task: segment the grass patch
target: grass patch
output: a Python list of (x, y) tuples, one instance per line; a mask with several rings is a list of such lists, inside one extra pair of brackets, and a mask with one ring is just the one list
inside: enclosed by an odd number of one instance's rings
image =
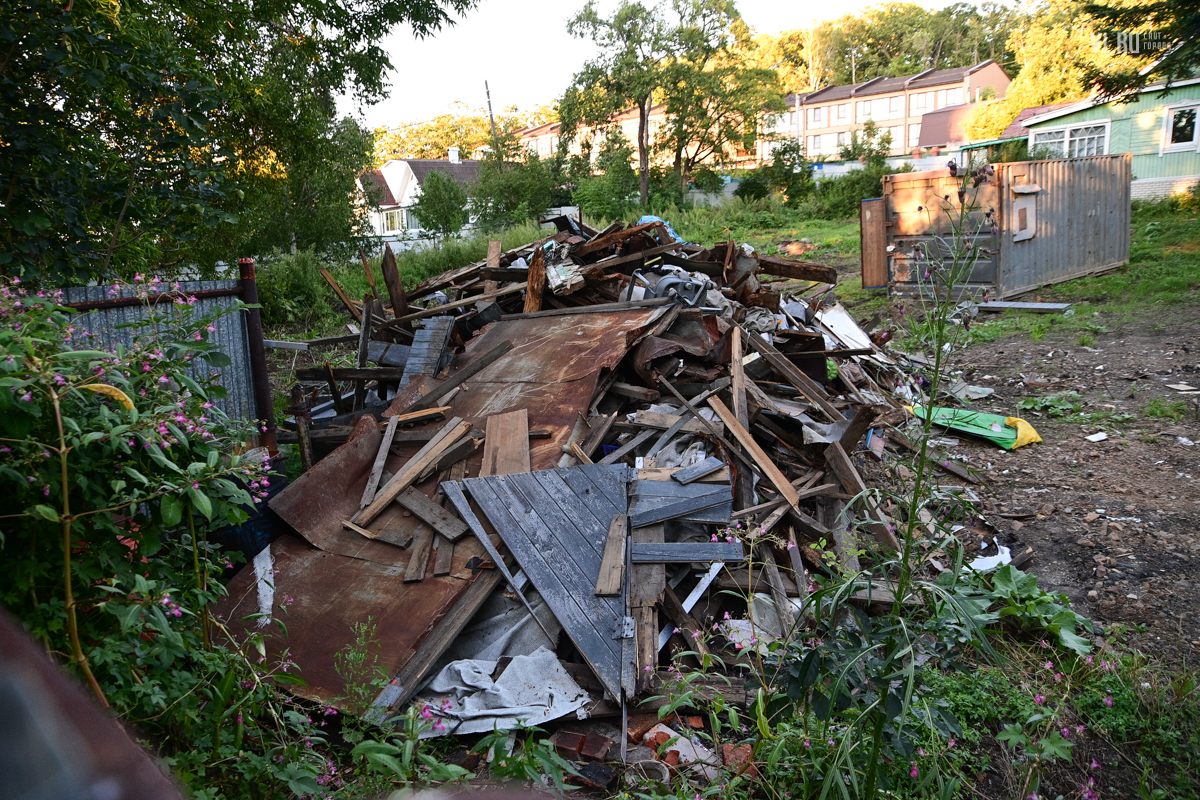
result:
[(1151, 419), (1167, 420), (1176, 422), (1182, 420), (1187, 412), (1187, 405), (1181, 400), (1168, 401), (1158, 398), (1154, 398), (1147, 401), (1143, 409), (1143, 414)]

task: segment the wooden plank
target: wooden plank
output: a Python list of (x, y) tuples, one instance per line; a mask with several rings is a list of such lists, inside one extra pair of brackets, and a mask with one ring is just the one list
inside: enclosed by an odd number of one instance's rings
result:
[(546, 283), (546, 272), (543, 248), (538, 247), (534, 252), (529, 265), (528, 271), (526, 295), (523, 311), (529, 313), (540, 311), (542, 307), (542, 298)]
[(843, 419), (842, 415), (828, 402), (825, 390), (806, 375), (760, 336), (746, 334), (747, 341), (777, 371), (810, 402), (817, 406), (831, 421), (839, 421)]
[(789, 638), (794, 625), (795, 617), (794, 608), (788, 599), (787, 591), (780, 574), (773, 549), (769, 544), (764, 544), (755, 548), (755, 552), (762, 564), (763, 571), (767, 578), (769, 592), (776, 605), (781, 622), (787, 629), (784, 635), (784, 639)]
[(500, 260), (503, 243), (499, 240), (489, 240), (486, 261), (486, 267), (480, 272), (484, 280), (484, 292), (495, 292), (498, 288), (498, 281), (502, 280), (511, 281), (520, 281), (528, 275), (526, 270), (511, 270), (511, 272), (520, 273), (509, 277), (499, 278), (494, 274), (500, 271)]
[(673, 499), (668, 502), (662, 502), (657, 498), (651, 498), (647, 501), (639, 500), (630, 507), (631, 524), (635, 526), (649, 525), (675, 518), (685, 518), (705, 510), (731, 503), (730, 498), (717, 495), (704, 495), (696, 498)]
[(604, 416), (592, 426), (588, 435), (580, 446), (584, 455), (590, 459), (606, 437), (616, 419), (618, 412), (614, 411), (611, 415)]
[(453, 568), (453, 560), (455, 547), (454, 543), (447, 540), (439, 536), (435, 538), (433, 547), (434, 551), (434, 563), (433, 574), (438, 577), (450, 574)]
[(743, 546), (740, 542), (729, 543), (725, 542), (713, 543), (709, 542), (689, 543), (642, 543), (634, 542), (630, 553), (634, 564), (655, 563), (730, 562), (745, 561)]
[(664, 595), (662, 605), (672, 623), (679, 629), (687, 643), (687, 649), (695, 652), (702, 656), (710, 654), (709, 649), (705, 643), (701, 625), (684, 605), (671, 587), (667, 584), (664, 588)]
[(385, 429), (375, 460), (361, 499), (359, 509), (365, 508), (374, 499), (389, 451), (399, 423), (399, 417), (395, 416), (390, 418)]
[(513, 348), (512, 341), (506, 340), (456, 373), (448, 379), (419, 398), (408, 407), (410, 411), (421, 410), (433, 405), (452, 391), (489, 366)]
[[(666, 586), (665, 567), (661, 564), (639, 564), (630, 566), (629, 605), (635, 624), (635, 641), (637, 688), (639, 694), (652, 689), (657, 677), (658, 649), (657, 642), (659, 627), (657, 604), (662, 599)], [(665, 533), (663, 525), (657, 524), (647, 527), (634, 527), (631, 533), (632, 545), (643, 544), (663, 544)]]
[[(544, 470), (513, 475), (513, 481), (529, 496), (537, 496), (530, 490), (535, 481), (538, 488), (551, 498), (562, 514), (580, 533), (580, 539), (589, 546), (597, 557), (602, 558), (606, 540), (605, 532), (610, 526), (614, 509), (618, 512), (625, 510), (619, 505), (614, 505), (605, 498), (605, 502), (598, 507), (584, 502), (564, 480), (562, 476), (563, 470)], [(542, 509), (541, 513), (544, 519), (551, 509)]]
[(295, 413), (296, 432), (299, 445), (302, 473), (311, 469), (314, 463), (314, 457), (310, 432), (311, 425), (306, 404), (304, 389), (297, 383), (291, 390), (291, 400)]
[(618, 381), (611, 385), (610, 390), (615, 394), (645, 402), (655, 402), (661, 397), (661, 393), (656, 390), (646, 388)]
[(450, 542), (455, 542), (467, 533), (469, 529), (464, 521), (451, 514), (424, 494), (414, 488), (409, 488), (396, 497), (396, 501), (402, 505), (427, 524), (443, 537)]
[(361, 312), (357, 308), (329, 271), (325, 268), (321, 268), (320, 273), (333, 289), (339, 299), (350, 313), (356, 322), (361, 322), (362, 318)]
[(629, 472), (627, 468), (620, 466), (589, 465), (579, 468), (579, 472), (586, 477), (615, 508), (624, 513), (628, 505), (627, 486)]
[(895, 552), (900, 550), (899, 542), (886, 523), (882, 522), (883, 517), (874, 498), (866, 494), (867, 488), (849, 456), (838, 441), (826, 446), (824, 453), (827, 464), (847, 492), (860, 497), (868, 517), (871, 521), (868, 527), (878, 544)]
[(788, 539), (789, 543), (788, 552), (793, 578), (799, 597), (807, 599), (810, 593), (811, 581), (803, 562), (799, 545), (794, 529), (788, 528)]
[(766, 478), (793, 508), (800, 502), (797, 492), (783, 474), (757, 443), (746, 429), (740, 425), (732, 413), (716, 396), (708, 398), (709, 404), (724, 422), (735, 439), (742, 445)]
[(724, 462), (714, 456), (709, 456), (700, 463), (678, 470), (671, 475), (672, 479), (683, 485), (687, 485), (720, 469), (725, 466)]
[(388, 329), (402, 326), (418, 319), (442, 315), (448, 311), (468, 306), (480, 301), (489, 301), (521, 291), (526, 288), (526, 283), (508, 286), (495, 292), (470, 296), (465, 298), (391, 320), (378, 327), (382, 329)]
[[(636, 425), (661, 430), (668, 430), (679, 421), (679, 416), (662, 412), (640, 411), (636, 413)], [(681, 432), (696, 434), (706, 434), (710, 432), (710, 428), (697, 419), (691, 419), (680, 428)], [(724, 427), (718, 422), (711, 423), (719, 436), (724, 433)]]
[(842, 447), (847, 453), (852, 452), (857, 449), (858, 442), (875, 421), (879, 413), (877, 409), (868, 405), (859, 406), (850, 424), (839, 440)]
[[(369, 345), (374, 314), (374, 302), (372, 294), (368, 293), (364, 296), (363, 307), (363, 316), (361, 321), (360, 336), (358, 345), (357, 366), (360, 370), (368, 367)], [(366, 378), (356, 378), (354, 385), (354, 397), (352, 409), (356, 411), (364, 408), (366, 396)]]
[(439, 316), (427, 320), (414, 334), (413, 342), (405, 364), (405, 376), (409, 378), (421, 374), (435, 377), (448, 361), (447, 350), (455, 319), (449, 316)]
[(594, 463), (583, 451), (577, 442), (571, 442), (569, 446), (570, 453), (580, 465), (590, 465)]
[(505, 314), (500, 317), (501, 321), (549, 317), (565, 316), (581, 314), (606, 313), (616, 311), (670, 305), (676, 302), (674, 298), (653, 298), (648, 300), (619, 302), (586, 306), (580, 306), (550, 309), (524, 314)]
[[(863, 289), (887, 288), (889, 280), (886, 247), (887, 241), (885, 221), (886, 205), (886, 198), (874, 198), (860, 201), (860, 210), (861, 285)], [(836, 283), (836, 270), (833, 279), (824, 281), (828, 283)]]
[[(330, 390), (332, 399), (336, 414), (341, 415), (350, 411), (346, 406), (341, 389), (337, 381), (336, 375), (334, 370), (326, 360), (323, 371), (316, 371), (319, 377), (314, 377), (314, 380), (325, 380)], [(303, 380), (298, 369), (297, 374), (297, 380)]]
[(977, 305), (980, 311), (999, 312), (1010, 309), (1038, 313), (1048, 313), (1064, 311), (1070, 307), (1070, 303), (1013, 302), (1002, 301), (991, 301)]
[(655, 430), (644, 430), (635, 435), (633, 439), (621, 446), (616, 450), (603, 457), (598, 463), (604, 465), (615, 464), (638, 447), (655, 435)]
[(769, 275), (795, 280), (836, 284), (837, 280), (837, 272), (835, 267), (815, 263), (755, 254), (760, 267), (760, 272)]
[(408, 313), (408, 300), (398, 268), (395, 257), (389, 243), (385, 243), (385, 250), (381, 262), (381, 268), (391, 304), (394, 317), (399, 317), (404, 314)]
[(567, 486), (577, 500), (586, 506), (594, 517), (602, 522), (606, 517), (611, 515), (613, 507), (620, 513), (625, 514), (628, 502), (625, 497), (626, 487), (625, 483), (619, 479), (614, 499), (606, 493), (606, 489), (612, 492), (612, 487), (604, 485), (603, 479), (598, 482), (589, 477), (589, 472), (595, 473), (595, 469), (590, 466), (586, 468), (543, 471), (538, 474), (553, 474)]
[(614, 596), (621, 593), (625, 564), (625, 553), (629, 519), (627, 515), (617, 514), (611, 521), (602, 557), (600, 569), (594, 590), (595, 595)]
[(353, 521), (364, 527), (368, 525), (402, 492), (414, 483), (423, 470), (431, 463), (435, 463), (442, 453), (470, 430), (470, 423), (455, 417), (446, 424), (433, 439), (407, 462), (400, 470), (376, 495), (371, 504), (357, 513)]
[(701, 482), (688, 485), (682, 485), (672, 480), (648, 480), (639, 478), (631, 486), (629, 492), (631, 498), (649, 497), (672, 498), (692, 498), (709, 495), (717, 495), (727, 500), (731, 498), (729, 482), (713, 483), (707, 483)]
[(594, 238), (575, 249), (574, 255), (580, 258), (584, 256), (601, 250), (624, 241), (634, 236), (651, 230), (663, 224), (657, 221), (639, 225), (635, 225), (625, 229), (611, 232)]
[[(645, 481), (668, 481), (682, 468), (661, 468), (653, 467), (637, 469), (637, 479)], [(729, 484), (731, 480), (731, 474), (727, 465), (722, 468), (701, 478), (696, 482), (708, 484), (718, 483)]]
[[(586, 509), (580, 513), (566, 504), (560, 504), (540, 480), (537, 473), (528, 472), (496, 477), (497, 484), (513, 498), (528, 504), (553, 535), (570, 560), (577, 565), (586, 580), (587, 588), (594, 589), (594, 582), (601, 561), (609, 524), (599, 520)], [(622, 510), (614, 507), (609, 512), (618, 513)], [(566, 487), (559, 482), (560, 489)]]
[(325, 367), (319, 368), (298, 368), (295, 373), (297, 380), (306, 381), (378, 380), (399, 381), (403, 374), (403, 370), (389, 367), (342, 368)]
[(502, 414), (492, 415), (487, 418), (484, 445), (483, 460), (480, 472), (480, 477), (530, 471), (530, 461), (528, 431), (528, 409), (520, 409)]
[(404, 583), (422, 581), (425, 576), (430, 558), (435, 534), (430, 528), (422, 527), (415, 537), (413, 546), (403, 579)]

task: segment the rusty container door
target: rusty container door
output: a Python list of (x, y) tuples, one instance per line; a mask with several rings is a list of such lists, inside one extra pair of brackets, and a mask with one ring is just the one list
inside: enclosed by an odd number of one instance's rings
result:
[(886, 229), (885, 224), (886, 202), (884, 197), (860, 201), (860, 244), (862, 271), (862, 289), (886, 288), (888, 284), (888, 270), (886, 246)]

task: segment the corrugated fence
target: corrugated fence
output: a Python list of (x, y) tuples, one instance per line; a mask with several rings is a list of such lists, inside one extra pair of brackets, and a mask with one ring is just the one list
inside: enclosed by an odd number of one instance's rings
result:
[[(118, 343), (130, 347), (136, 338), (149, 332), (150, 318), (146, 304), (117, 305), (121, 300), (137, 299), (137, 289), (122, 287), (119, 294), (109, 295), (111, 286), (77, 287), (62, 290), (65, 304), (72, 305), (95, 303), (111, 306), (81, 312), (74, 323), (77, 329), (97, 334), (88, 347), (111, 351)], [(227, 390), (227, 397), (214, 401), (231, 418), (246, 420), (255, 418), (255, 402), (245, 315), (240, 313), (230, 313), (216, 322), (216, 332), (208, 335), (231, 360), (231, 364), (220, 369), (219, 383)], [(179, 291), (198, 298), (194, 308), (198, 315), (208, 314), (217, 308), (233, 308), (241, 291), (238, 280), (180, 282)], [(188, 371), (195, 379), (206, 378), (211, 368), (205, 364), (199, 364)], [(169, 302), (162, 302), (153, 308), (156, 316), (174, 313), (174, 306)], [(122, 327), (139, 321), (141, 325)]]

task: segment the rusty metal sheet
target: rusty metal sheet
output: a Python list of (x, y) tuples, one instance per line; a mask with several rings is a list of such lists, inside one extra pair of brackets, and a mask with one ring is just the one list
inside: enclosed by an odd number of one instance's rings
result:
[[(616, 367), (640, 335), (671, 308), (667, 306), (596, 313), (506, 320), (490, 324), (473, 338), (455, 366), (461, 369), (503, 341), (511, 341), (515, 347), (472, 379), (453, 400), (453, 414), (484, 428), (488, 416), (524, 408), (528, 410), (529, 428), (552, 430), (552, 437), (531, 442), (531, 468), (537, 470), (556, 467), (579, 414), (587, 412), (602, 370)], [(470, 474), (476, 475), (481, 454), (472, 458)]]
[[(342, 520), (348, 520), (358, 511), (361, 497), (382, 440), (382, 434), (371, 415), (366, 415), (359, 420), (347, 441), (282, 490), (269, 503), (270, 508), (311, 544), (325, 551), (397, 567), (407, 567), (411, 551), (385, 542), (371, 540), (342, 526)], [(368, 526), (372, 531), (395, 530), (415, 536), (431, 528), (394, 503)], [(385, 465), (393, 473), (399, 470), (406, 458), (390, 455)], [(426, 493), (432, 495), (432, 483), (422, 487)]]
[[(335, 554), (312, 548), (301, 539), (285, 534), (235, 576), (228, 586), (229, 593), (215, 609), (242, 638), (257, 631), (265, 636), (268, 663), (286, 654), (297, 666), (307, 686), (288, 686), (295, 694), (325, 704), (335, 704), (335, 699), (346, 694), (344, 682), (334, 669), (336, 654), (356, 640), (352, 625), (372, 619), (378, 643), (379, 664), (390, 675), (397, 674), (436, 623), (445, 615), (477, 576), (465, 568), (465, 560), (483, 552), (476, 542), (466, 540), (455, 546), (455, 571), (465, 577), (428, 578), (418, 583), (403, 583), (403, 568)], [(264, 611), (287, 625), (287, 635), (273, 623), (258, 624), (263, 618), (242, 622), (243, 618)], [(273, 582), (273, 587), (265, 586), (260, 576)]]

